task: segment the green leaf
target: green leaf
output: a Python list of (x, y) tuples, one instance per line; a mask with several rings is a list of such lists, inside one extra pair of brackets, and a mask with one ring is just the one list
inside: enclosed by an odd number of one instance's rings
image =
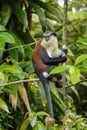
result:
[(42, 122), (41, 121), (37, 121), (33, 130), (46, 130), (46, 128)]
[(2, 25), (0, 23), (0, 31), (5, 31), (7, 29)]
[(77, 90), (73, 85), (71, 88), (74, 93), (76, 96), (78, 100), (79, 102), (80, 100), (80, 96)]
[(50, 23), (47, 19), (46, 22), (46, 23), (49, 29), (50, 30), (54, 31), (55, 30), (53, 25), (51, 23), (51, 21)]
[(5, 80), (4, 75), (1, 71), (0, 73), (0, 84), (4, 83)]
[(0, 40), (0, 51), (4, 50), (5, 46), (5, 41), (2, 37)]
[(40, 0), (35, 1), (37, 0), (28, 0), (30, 1), (37, 4), (38, 5), (44, 9), (50, 12), (51, 14), (51, 9), (48, 4), (49, 3), (44, 2)]
[(2, 64), (0, 67), (0, 71), (2, 72), (7, 71), (13, 73), (19, 73), (19, 70), (16, 66), (12, 65)]
[(82, 45), (87, 45), (87, 38), (79, 38), (77, 42), (80, 43), (84, 44)]
[(29, 57), (30, 60), (32, 57), (32, 53), (33, 51), (31, 47), (27, 47), (26, 49), (25, 47), (25, 54), (28, 58)]
[(25, 68), (31, 64), (31, 62), (29, 61), (21, 61), (19, 64), (19, 65), (21, 68)]
[(29, 47), (31, 43), (32, 44), (35, 44), (35, 42), (31, 35), (30, 35), (25, 32), (24, 33), (21, 29), (21, 31), (18, 31), (18, 34), (21, 38), (24, 43), (25, 43), (26, 47)]
[(57, 107), (61, 112), (62, 113), (64, 113), (64, 106), (65, 108), (64, 103), (61, 97), (60, 96), (56, 96), (52, 91), (51, 93), (52, 99), (54, 103), (55, 103)]
[(0, 12), (0, 24), (4, 26), (6, 26), (10, 18), (11, 14), (11, 9), (9, 5), (7, 4), (2, 4), (5, 6), (2, 6), (2, 8)]
[(53, 69), (50, 73), (50, 76), (52, 74), (56, 74), (64, 71), (68, 69), (70, 67), (67, 65), (62, 65), (64, 66), (59, 66)]
[(0, 61), (1, 61), (3, 57), (3, 52), (5, 47), (5, 43), (3, 38), (0, 42)]
[(46, 3), (48, 2), (44, 2), (40, 0), (35, 1), (37, 0), (28, 0), (38, 5), (46, 11), (46, 16), (48, 12), (50, 15), (51, 13), (52, 18), (51, 19), (56, 21), (59, 22), (60, 22), (61, 19), (63, 22), (63, 18), (60, 11), (57, 9), (53, 7), (55, 6), (51, 6), (53, 5)]
[(0, 98), (0, 109), (1, 109), (7, 112), (8, 114), (9, 112), (8, 107), (4, 101)]
[(3, 87), (2, 89), (3, 91), (10, 94), (16, 95), (17, 89), (16, 85), (10, 85), (6, 87)]
[(14, 3), (13, 5), (13, 9), (14, 13), (23, 25), (27, 28), (28, 26), (27, 14), (26, 13), (18, 3)]
[(37, 112), (36, 115), (39, 116), (48, 116), (50, 115), (43, 111), (39, 111), (41, 112)]
[[(60, 108), (63, 111), (63, 108), (64, 108), (64, 103), (59, 93), (59, 91), (62, 91), (57, 89), (57, 87), (55, 87), (55, 83), (52, 82), (50, 82), (50, 89), (51, 89), (51, 94), (53, 98), (52, 99), (55, 99), (53, 101), (55, 101), (55, 102), (58, 105), (58, 107), (60, 107)], [(57, 90), (58, 90), (58, 91)]]
[(76, 65), (80, 63), (86, 59), (87, 59), (87, 54), (84, 54), (80, 56), (76, 59), (75, 64)]
[(42, 26), (43, 31), (47, 30), (46, 29), (46, 18), (44, 13), (40, 7), (41, 6), (39, 6), (36, 4), (32, 2), (30, 2), (32, 6), (35, 10), (38, 16)]
[[(0, 41), (3, 42), (1, 41), (6, 42), (14, 46), (15, 47), (17, 48), (15, 49), (18, 49), (22, 54), (24, 57), (24, 51), (21, 40), (14, 34), (11, 32), (0, 32)], [(13, 49), (14, 49), (14, 48), (13, 48)]]
[[(15, 47), (17, 47), (15, 48), (19, 50), (20, 53), (21, 51), (21, 53), (24, 57), (24, 50), (22, 45), (22, 41), (20, 40), (18, 36), (11, 32), (8, 32), (13, 38), (15, 41), (14, 43), (9, 43), (11, 44)], [(14, 49), (14, 48), (13, 47), (13, 49)]]
[(47, 102), (46, 96), (44, 91), (43, 84), (42, 86), (41, 82), (37, 81), (39, 82), (37, 82), (38, 86), (41, 86), (39, 87), (38, 88), (41, 100), (43, 106), (46, 106)]
[(4, 40), (4, 42), (13, 43), (15, 43), (15, 39), (14, 38), (10, 33), (6, 32), (0, 32), (0, 41)]
[(60, 11), (56, 8), (52, 8), (52, 13), (58, 18), (59, 22), (62, 22), (63, 20), (63, 16)]
[(87, 68), (87, 60), (84, 60), (82, 65), (83, 65), (84, 68)]
[(80, 80), (80, 72), (79, 68), (75, 67), (76, 66), (71, 66), (69, 69), (70, 79), (71, 77), (71, 82), (74, 84), (78, 83)]
[(29, 124), (29, 119), (26, 119), (22, 124), (20, 130), (26, 130)]
[[(13, 48), (15, 49), (9, 50), (9, 55), (12, 61), (13, 60), (18, 61), (18, 49), (17, 49)], [(8, 46), (12, 47), (14, 46), (10, 45)], [(10, 48), (9, 47), (9, 49), (10, 49)]]

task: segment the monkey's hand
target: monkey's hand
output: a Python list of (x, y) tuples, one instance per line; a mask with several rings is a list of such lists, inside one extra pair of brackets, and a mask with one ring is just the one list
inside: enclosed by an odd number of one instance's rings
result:
[(65, 44), (64, 46), (63, 44), (62, 49), (65, 54), (67, 54), (68, 50), (67, 46)]

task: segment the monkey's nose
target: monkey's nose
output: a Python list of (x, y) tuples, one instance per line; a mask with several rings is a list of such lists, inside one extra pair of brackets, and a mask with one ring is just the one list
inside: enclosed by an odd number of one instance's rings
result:
[(50, 38), (48, 35), (46, 38), (45, 36), (45, 40), (48, 42)]

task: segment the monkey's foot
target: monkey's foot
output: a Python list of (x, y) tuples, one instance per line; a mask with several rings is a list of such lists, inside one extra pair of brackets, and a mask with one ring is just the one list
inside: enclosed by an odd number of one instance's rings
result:
[(63, 86), (63, 84), (61, 80), (56, 82), (55, 81), (55, 86), (58, 88), (62, 88)]

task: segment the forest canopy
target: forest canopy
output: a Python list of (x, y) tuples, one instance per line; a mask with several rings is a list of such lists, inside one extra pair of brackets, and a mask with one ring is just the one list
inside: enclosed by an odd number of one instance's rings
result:
[(13, 130), (58, 130), (87, 130), (87, 16), (87, 0), (65, 0), (68, 4), (67, 3), (67, 7), (66, 38), (66, 45), (68, 49), (67, 59), (68, 59), (66, 63), (57, 67), (50, 73), (59, 73), (59, 72), (63, 73), (66, 81), (63, 81), (63, 88), (56, 88), (54, 84), (50, 82), (50, 87), (55, 119), (51, 119), (48, 113), (47, 102), (43, 87), (40, 81), (35, 73), (32, 63), (32, 53), (35, 46), (37, 44), (41, 41), (43, 33), (46, 31), (52, 31), (56, 32), (60, 49), (64, 43), (63, 35), (64, 27), (64, 0), (5, 0), (0, 0), (0, 130), (12, 129)]

